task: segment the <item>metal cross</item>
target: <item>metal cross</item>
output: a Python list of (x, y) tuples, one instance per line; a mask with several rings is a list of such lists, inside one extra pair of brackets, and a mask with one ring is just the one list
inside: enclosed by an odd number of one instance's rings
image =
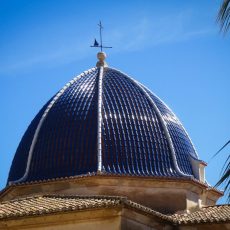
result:
[(103, 49), (104, 48), (111, 48), (113, 47), (103, 46), (102, 37), (102, 31), (103, 27), (101, 21), (100, 21), (98, 25), (100, 29), (100, 45), (95, 38), (94, 43), (95, 44), (89, 47), (93, 47), (100, 48), (102, 53)]

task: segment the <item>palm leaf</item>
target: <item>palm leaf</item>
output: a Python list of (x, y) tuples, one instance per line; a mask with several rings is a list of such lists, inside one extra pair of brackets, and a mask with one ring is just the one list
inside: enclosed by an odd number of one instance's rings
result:
[[(230, 145), (230, 140), (226, 142), (216, 153), (212, 156), (211, 160), (219, 154), (229, 143)], [(225, 163), (226, 165), (226, 162)]]
[(224, 0), (219, 10), (217, 18), (217, 21), (220, 25), (220, 30), (225, 33), (229, 30), (230, 26), (230, 0)]
[[(229, 155), (226, 160), (223, 166), (221, 173), (222, 174), (220, 179), (219, 180), (216, 184), (215, 187), (217, 187), (221, 185), (224, 185), (225, 183), (224, 191), (228, 193), (227, 198), (228, 196), (227, 200), (229, 203), (230, 199), (230, 192), (229, 194), (230, 190), (230, 155)], [(230, 140), (222, 147), (221, 147), (219, 151), (218, 150), (216, 154), (214, 154), (214, 156), (212, 158), (219, 154), (226, 146), (230, 144)]]

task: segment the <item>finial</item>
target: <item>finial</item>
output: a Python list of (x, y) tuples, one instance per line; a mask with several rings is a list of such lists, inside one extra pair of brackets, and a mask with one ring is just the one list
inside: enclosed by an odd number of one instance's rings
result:
[(96, 65), (98, 67), (103, 66), (104, 67), (108, 67), (107, 63), (104, 61), (106, 57), (106, 53), (104, 52), (98, 52), (97, 55), (98, 61)]
[(104, 61), (106, 57), (106, 55), (103, 51), (103, 48), (113, 48), (108, 46), (103, 46), (102, 35), (102, 31), (103, 27), (101, 21), (100, 21), (98, 25), (100, 29), (100, 45), (96, 39), (94, 41), (94, 45), (90, 46), (93, 47), (100, 48), (100, 52), (97, 55), (98, 60), (99, 60), (96, 65), (97, 67), (102, 66), (106, 67), (108, 66), (106, 62)]

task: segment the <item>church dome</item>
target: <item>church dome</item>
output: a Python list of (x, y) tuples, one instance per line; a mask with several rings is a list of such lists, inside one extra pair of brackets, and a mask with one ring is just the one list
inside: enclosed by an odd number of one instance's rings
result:
[(197, 177), (193, 165), (193, 161), (199, 161), (193, 145), (187, 133), (178, 119), (165, 103), (144, 86), (120, 71), (112, 68), (99, 66), (84, 72), (65, 85), (54, 97), (49, 100), (32, 121), (25, 133), (18, 147), (9, 173), (8, 182), (13, 183), (26, 182), (82, 175), (92, 173), (98, 173), (110, 175), (148, 176), (157, 177)]

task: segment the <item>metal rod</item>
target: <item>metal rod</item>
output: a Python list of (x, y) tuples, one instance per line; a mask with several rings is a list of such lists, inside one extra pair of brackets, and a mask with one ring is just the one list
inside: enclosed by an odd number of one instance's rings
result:
[(101, 20), (99, 24), (100, 30), (100, 41), (101, 53), (102, 51), (102, 46), (103, 48), (102, 43), (102, 27)]

